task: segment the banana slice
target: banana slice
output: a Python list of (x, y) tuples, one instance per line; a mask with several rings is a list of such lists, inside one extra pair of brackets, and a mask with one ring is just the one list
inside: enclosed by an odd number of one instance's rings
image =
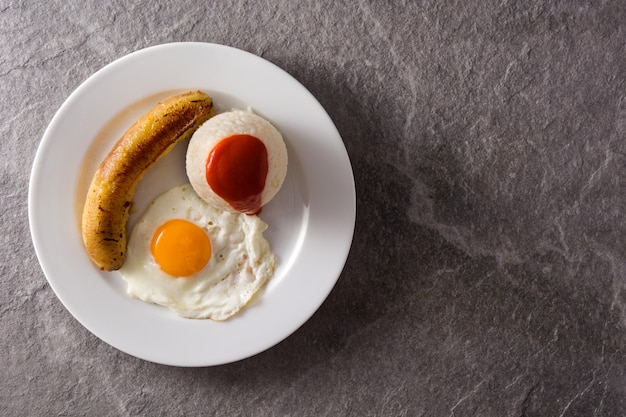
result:
[(130, 213), (131, 202), (137, 186), (147, 170), (157, 161), (171, 150), (179, 141), (188, 139), (199, 126), (215, 114), (211, 97), (201, 91), (192, 91), (171, 97), (157, 105), (133, 124), (116, 143), (98, 167), (89, 188), (82, 216), (82, 234), (85, 247), (91, 261), (101, 269), (109, 271), (120, 269), (126, 257), (127, 233), (127, 223)]

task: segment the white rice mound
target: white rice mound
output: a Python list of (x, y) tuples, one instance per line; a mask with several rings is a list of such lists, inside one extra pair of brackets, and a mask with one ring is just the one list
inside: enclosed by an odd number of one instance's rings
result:
[(253, 136), (262, 141), (266, 147), (268, 158), (268, 171), (264, 189), (261, 196), (261, 206), (265, 205), (274, 197), (281, 187), (286, 176), (288, 160), (286, 147), (281, 134), (269, 121), (249, 111), (239, 110), (233, 110), (216, 115), (211, 118), (198, 128), (189, 141), (186, 157), (186, 170), (188, 178), (195, 192), (210, 205), (226, 211), (237, 212), (231, 205), (212, 190), (206, 180), (206, 165), (209, 154), (217, 143), (226, 138), (236, 134), (245, 134)]

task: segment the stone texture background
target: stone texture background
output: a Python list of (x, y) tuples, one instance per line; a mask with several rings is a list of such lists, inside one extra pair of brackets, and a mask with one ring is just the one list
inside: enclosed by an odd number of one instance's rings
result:
[[(626, 414), (626, 2), (620, 1), (499, 1), (341, 2), (233, 1), (67, 1), (29, 2), (0, 0), (0, 130), (1, 166), (0, 415), (246, 415), (605, 416)], [(34, 155), (47, 124), (68, 95), (92, 73), (113, 60), (140, 48), (172, 41), (206, 41), (238, 47), (268, 59), (292, 74), (318, 98), (338, 127), (352, 161), (358, 196), (358, 213), (353, 247), (339, 282), (319, 311), (292, 336), (266, 352), (236, 363), (210, 368), (188, 369), (156, 365), (121, 353), (90, 334), (62, 307), (41, 272), (30, 239), (27, 211), (28, 181)]]

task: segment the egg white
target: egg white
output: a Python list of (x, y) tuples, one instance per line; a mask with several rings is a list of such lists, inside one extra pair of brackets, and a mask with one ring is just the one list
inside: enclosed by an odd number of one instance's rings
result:
[[(129, 238), (126, 261), (119, 272), (127, 284), (127, 292), (130, 296), (166, 307), (183, 317), (200, 319), (225, 320), (241, 310), (258, 290), (270, 279), (274, 271), (274, 255), (267, 240), (262, 235), (267, 226), (259, 217), (221, 210), (206, 203), (195, 193), (188, 183), (173, 188), (158, 196), (151, 204), (134, 227)], [(184, 219), (201, 227), (209, 236), (212, 247), (212, 256), (204, 269), (189, 277), (174, 277), (162, 271), (152, 256), (150, 248), (152, 238), (157, 228), (170, 219)]]

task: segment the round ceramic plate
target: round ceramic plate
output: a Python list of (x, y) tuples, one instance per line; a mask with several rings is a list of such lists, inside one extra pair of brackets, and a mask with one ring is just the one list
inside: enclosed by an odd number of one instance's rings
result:
[[(180, 366), (209, 366), (236, 361), (264, 351), (287, 337), (310, 318), (331, 291), (344, 266), (353, 237), (356, 209), (354, 180), (349, 159), (338, 131), (318, 101), (289, 74), (260, 57), (231, 47), (202, 43), (175, 43), (152, 47), (129, 54), (98, 71), (75, 90), (56, 113), (43, 137), (33, 165), (29, 194), (30, 227), (35, 249), (42, 268), (53, 290), (64, 305), (77, 320), (100, 339), (126, 353), (152, 362)], [(283, 186), (275, 198), (262, 209), (261, 218), (270, 225), (265, 234), (276, 256), (276, 270), (271, 280), (246, 308), (229, 320), (222, 322), (181, 318), (165, 308), (130, 298), (125, 291), (125, 284), (117, 272), (101, 272), (87, 258), (81, 239), (80, 218), (88, 185), (98, 164), (121, 134), (142, 114), (169, 95), (191, 89), (204, 91), (213, 97), (218, 112), (236, 108), (249, 108), (272, 122), (284, 136), (289, 156), (288, 172)], [(170, 187), (187, 182), (184, 161), (187, 143), (181, 143), (148, 172), (140, 184), (134, 199), (135, 212), (129, 222), (129, 228), (153, 198)]]

